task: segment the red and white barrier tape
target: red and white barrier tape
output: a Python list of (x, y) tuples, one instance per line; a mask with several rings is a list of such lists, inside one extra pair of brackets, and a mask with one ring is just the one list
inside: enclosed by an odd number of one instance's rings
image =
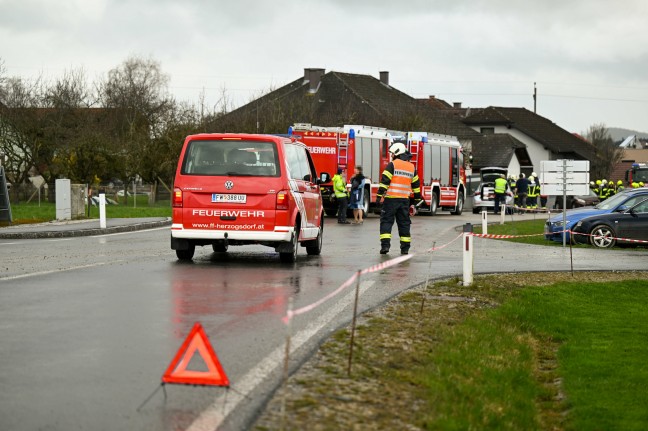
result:
[[(488, 234), (484, 234), (472, 233), (472, 236), (486, 238), (499, 239), (518, 238), (529, 237), (540, 236), (544, 236), (545, 234), (544, 233), (540, 234), (517, 235), (506, 235)], [(564, 231), (561, 231), (557, 233), (561, 233)]]
[[(358, 273), (355, 273), (341, 285), (336, 289), (315, 302), (297, 309), (295, 310), (288, 310), (286, 314), (282, 319), (286, 324), (294, 317), (311, 311), (318, 307), (325, 302), (337, 295), (355, 282), (358, 276)], [(417, 254), (413, 254), (403, 255), (369, 267), (359, 271), (360, 275), (363, 275), (380, 271), (393, 266), (397, 265), (410, 259)], [(461, 234), (448, 243), (438, 247), (432, 247), (424, 252), (429, 252), (439, 250), (444, 248), (458, 240), (464, 234)]]

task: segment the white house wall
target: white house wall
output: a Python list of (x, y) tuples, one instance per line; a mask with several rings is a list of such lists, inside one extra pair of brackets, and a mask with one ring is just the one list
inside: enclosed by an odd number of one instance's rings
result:
[(521, 170), (521, 167), (518, 159), (516, 155), (514, 154), (508, 166), (508, 174), (510, 175), (514, 175), (518, 178)]
[[(551, 151), (545, 149), (544, 145), (520, 131), (513, 128), (510, 129), (505, 126), (494, 126), (494, 133), (504, 134), (505, 133), (514, 137), (527, 146), (527, 152), (533, 165), (533, 170), (537, 171), (540, 166), (540, 162), (546, 160), (552, 160)], [(493, 127), (492, 125), (470, 126), (479, 133), (482, 127)], [(518, 172), (520, 170), (518, 162)]]

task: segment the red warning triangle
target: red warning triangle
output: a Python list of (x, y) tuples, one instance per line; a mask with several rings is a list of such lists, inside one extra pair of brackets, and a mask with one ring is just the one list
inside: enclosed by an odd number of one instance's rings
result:
[[(196, 322), (174, 358), (162, 377), (162, 382), (169, 383), (222, 386), (229, 387), (229, 381), (209, 341), (203, 328), (200, 323)], [(187, 367), (196, 352), (200, 355), (207, 367), (207, 371), (201, 371), (187, 370)]]

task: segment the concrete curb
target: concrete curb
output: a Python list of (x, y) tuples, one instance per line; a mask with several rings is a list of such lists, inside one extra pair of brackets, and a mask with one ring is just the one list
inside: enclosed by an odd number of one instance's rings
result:
[(73, 230), (59, 230), (23, 232), (0, 232), (0, 239), (33, 239), (56, 238), (92, 236), (126, 232), (162, 227), (171, 225), (171, 219), (169, 218), (166, 220), (145, 222), (127, 225), (110, 226), (104, 229), (98, 228), (84, 228)]

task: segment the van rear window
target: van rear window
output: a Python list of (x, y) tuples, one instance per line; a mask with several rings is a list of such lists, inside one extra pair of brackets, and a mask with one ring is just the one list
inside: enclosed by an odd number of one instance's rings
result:
[(273, 142), (244, 141), (240, 140), (198, 140), (189, 142), (182, 166), (181, 173), (185, 175), (246, 176), (275, 177), (281, 175), (276, 146)]

